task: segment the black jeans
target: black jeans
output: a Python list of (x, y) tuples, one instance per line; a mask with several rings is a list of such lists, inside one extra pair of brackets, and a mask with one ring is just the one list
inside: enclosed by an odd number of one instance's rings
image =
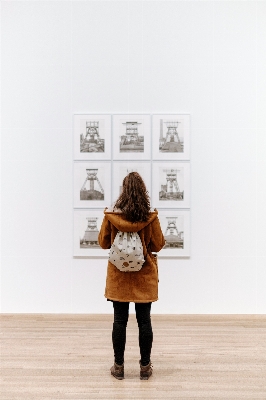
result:
[[(126, 329), (128, 320), (129, 312), (129, 302), (123, 302), (113, 301), (114, 314), (114, 318), (112, 336), (113, 345), (115, 362), (121, 366), (124, 362), (124, 355), (126, 340)], [(136, 317), (139, 329), (139, 344), (141, 359), (141, 364), (146, 365), (150, 362), (150, 358), (153, 339), (153, 334), (150, 316), (151, 306), (151, 302), (149, 303), (135, 303)]]

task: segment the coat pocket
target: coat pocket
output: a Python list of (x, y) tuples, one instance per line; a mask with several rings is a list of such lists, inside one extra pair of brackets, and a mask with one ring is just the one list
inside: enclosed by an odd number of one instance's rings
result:
[(159, 283), (159, 279), (158, 264), (158, 257), (156, 253), (151, 253), (152, 259), (154, 263), (156, 265), (158, 280)]

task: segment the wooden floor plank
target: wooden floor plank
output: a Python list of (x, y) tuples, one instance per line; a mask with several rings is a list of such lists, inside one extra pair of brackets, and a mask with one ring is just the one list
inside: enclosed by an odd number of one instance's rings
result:
[(134, 313), (129, 315), (125, 356), (125, 380), (119, 381), (111, 376), (110, 370), (113, 360), (112, 340), (111, 336), (113, 315), (55, 314), (1, 314), (1, 400), (23, 400), (40, 399), (44, 400), (123, 399), (222, 399), (230, 400), (243, 399), (266, 399), (266, 315), (151, 315), (154, 337), (152, 350), (153, 376), (147, 381), (139, 381), (139, 366), (138, 327)]

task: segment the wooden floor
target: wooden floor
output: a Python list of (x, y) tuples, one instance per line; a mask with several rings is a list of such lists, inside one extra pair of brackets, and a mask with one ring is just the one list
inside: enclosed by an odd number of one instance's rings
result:
[(113, 362), (112, 336), (112, 315), (48, 314), (1, 314), (1, 400), (62, 399), (68, 400), (99, 399), (139, 399), (249, 399), (266, 399), (266, 315), (152, 315), (152, 321), (154, 337), (152, 350), (153, 376), (147, 381), (139, 381), (139, 364), (138, 329), (134, 313), (130, 314), (127, 331), (127, 339), (125, 355), (125, 380), (119, 381), (110, 375), (110, 368)]

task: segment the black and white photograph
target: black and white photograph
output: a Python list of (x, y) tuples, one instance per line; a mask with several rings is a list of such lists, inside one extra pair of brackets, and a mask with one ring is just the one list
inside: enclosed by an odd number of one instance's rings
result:
[(111, 199), (111, 162), (74, 162), (74, 207), (82, 208), (91, 207), (100, 208), (110, 203)]
[(154, 162), (152, 174), (153, 176), (153, 191), (152, 199), (154, 207), (169, 208), (185, 208), (189, 207), (190, 203), (190, 165), (187, 163), (182, 163), (172, 162), (166, 163)]
[(167, 114), (163, 115), (152, 115), (152, 131), (153, 153), (153, 159), (162, 160), (189, 160), (190, 156), (190, 115), (182, 114)]
[(111, 159), (111, 115), (105, 114), (74, 114), (74, 160), (82, 160)]
[(74, 231), (73, 238), (74, 241), (73, 246), (73, 256), (108, 256), (108, 251), (102, 249), (98, 242), (98, 237), (104, 215), (103, 211), (92, 209), (86, 210), (73, 210), (73, 227)]
[(174, 209), (172, 210), (159, 210), (159, 216), (160, 224), (163, 232), (166, 243), (161, 252), (160, 253), (161, 256), (169, 257), (188, 256), (190, 255), (190, 210), (182, 210)]
[(184, 170), (183, 166), (178, 168), (159, 168), (159, 180), (160, 184), (159, 197), (159, 201), (176, 201), (176, 202), (184, 200)]
[(144, 182), (151, 198), (151, 166), (150, 162), (141, 162), (113, 162), (113, 177), (112, 181), (113, 193), (112, 200), (114, 203), (122, 191), (122, 183), (125, 176), (132, 172), (138, 172), (141, 176)]
[(119, 160), (126, 160), (130, 159), (135, 160), (146, 160), (150, 159), (150, 115), (145, 114), (141, 115), (135, 114), (120, 114), (113, 116), (113, 145), (114, 159)]

